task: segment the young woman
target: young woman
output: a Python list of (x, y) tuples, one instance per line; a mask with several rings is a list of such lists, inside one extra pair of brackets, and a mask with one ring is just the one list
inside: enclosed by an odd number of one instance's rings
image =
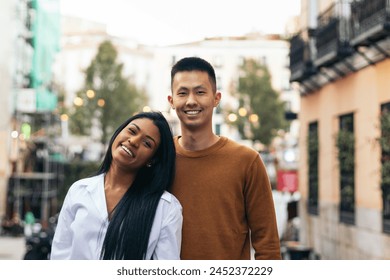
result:
[(163, 115), (158, 112), (147, 112), (133, 116), (123, 123), (114, 133), (109, 143), (109, 147), (100, 168), (95, 176), (77, 181), (70, 187), (61, 210), (51, 250), (51, 259), (175, 259), (179, 259), (181, 244), (182, 212), (181, 206), (177, 199), (167, 191), (172, 184), (175, 171), (175, 149), (172, 135), (169, 125)]

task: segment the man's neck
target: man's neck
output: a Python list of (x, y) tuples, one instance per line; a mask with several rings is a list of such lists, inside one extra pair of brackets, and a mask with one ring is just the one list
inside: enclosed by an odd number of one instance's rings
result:
[(205, 131), (194, 132), (186, 131), (182, 131), (182, 135), (179, 139), (178, 141), (180, 146), (186, 150), (193, 151), (203, 150), (213, 145), (219, 140), (219, 136), (215, 135), (212, 131), (204, 132)]

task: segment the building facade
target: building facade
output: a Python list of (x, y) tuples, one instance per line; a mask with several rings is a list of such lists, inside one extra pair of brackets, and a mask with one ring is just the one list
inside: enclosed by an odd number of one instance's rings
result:
[(1, 111), (2, 119), (5, 123), (2, 127), (0, 141), (4, 141), (0, 154), (2, 161), (0, 176), (1, 177), (0, 212), (5, 220), (16, 218), (23, 219), (25, 213), (31, 210), (38, 219), (47, 220), (51, 210), (55, 208), (56, 190), (56, 184), (59, 179), (55, 162), (56, 153), (55, 149), (49, 149), (52, 143), (50, 134), (54, 133), (55, 125), (55, 117), (53, 113), (57, 107), (57, 95), (53, 88), (52, 79), (52, 67), (56, 54), (59, 50), (59, 0), (21, 0), (19, 1), (2, 1), (4, 16), (1, 20), (8, 21), (3, 24), (4, 38), (3, 51), (2, 67), (7, 68), (2, 76), (3, 81), (1, 91), (1, 98), (5, 98), (5, 110)]
[[(12, 98), (14, 89), (13, 84), (14, 67), (15, 63), (13, 59), (15, 55), (14, 52), (14, 46), (16, 43), (15, 34), (22, 33), (23, 29), (19, 27), (23, 24), (15, 24), (16, 19), (12, 15), (14, 14), (15, 8), (13, 1), (0, 1), (0, 32), (3, 44), (0, 44), (0, 61), (3, 61), (0, 65), (0, 98), (1, 104), (5, 104), (0, 112), (0, 217), (3, 217), (5, 213), (5, 205), (6, 197), (7, 183), (10, 172), (10, 153), (12, 140), (11, 136), (12, 128), (12, 112), (13, 100)], [(18, 31), (14, 29), (17, 25), (20, 29)]]
[(299, 211), (301, 222), (300, 241), (309, 246), (323, 259), (390, 259), (390, 253), (390, 187), (388, 183), (389, 143), (389, 127), (386, 123), (390, 109), (390, 37), (390, 2), (378, 0), (342, 1), (302, 1), (301, 29), (291, 38), (290, 57), (291, 82), (299, 88), (301, 97), (299, 145), (300, 151), (299, 178), (301, 196)]

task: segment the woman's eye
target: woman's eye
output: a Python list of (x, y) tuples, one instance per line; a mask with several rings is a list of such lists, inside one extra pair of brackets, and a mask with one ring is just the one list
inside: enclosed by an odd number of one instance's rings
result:
[(148, 141), (146, 141), (144, 142), (146, 147), (151, 148), (152, 148), (152, 146), (150, 142)]

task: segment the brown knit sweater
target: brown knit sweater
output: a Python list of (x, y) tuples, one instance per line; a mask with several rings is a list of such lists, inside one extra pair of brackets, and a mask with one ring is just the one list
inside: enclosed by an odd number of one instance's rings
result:
[(250, 238), (255, 250), (255, 259), (281, 259), (279, 240), (271, 188), (264, 164), (256, 151), (223, 137), (214, 145), (202, 151), (186, 151), (178, 143), (178, 137), (174, 137), (177, 151), (176, 176), (172, 191), (182, 204), (183, 210), (183, 229), (181, 258), (190, 260), (205, 259), (227, 260), (250, 259)]

